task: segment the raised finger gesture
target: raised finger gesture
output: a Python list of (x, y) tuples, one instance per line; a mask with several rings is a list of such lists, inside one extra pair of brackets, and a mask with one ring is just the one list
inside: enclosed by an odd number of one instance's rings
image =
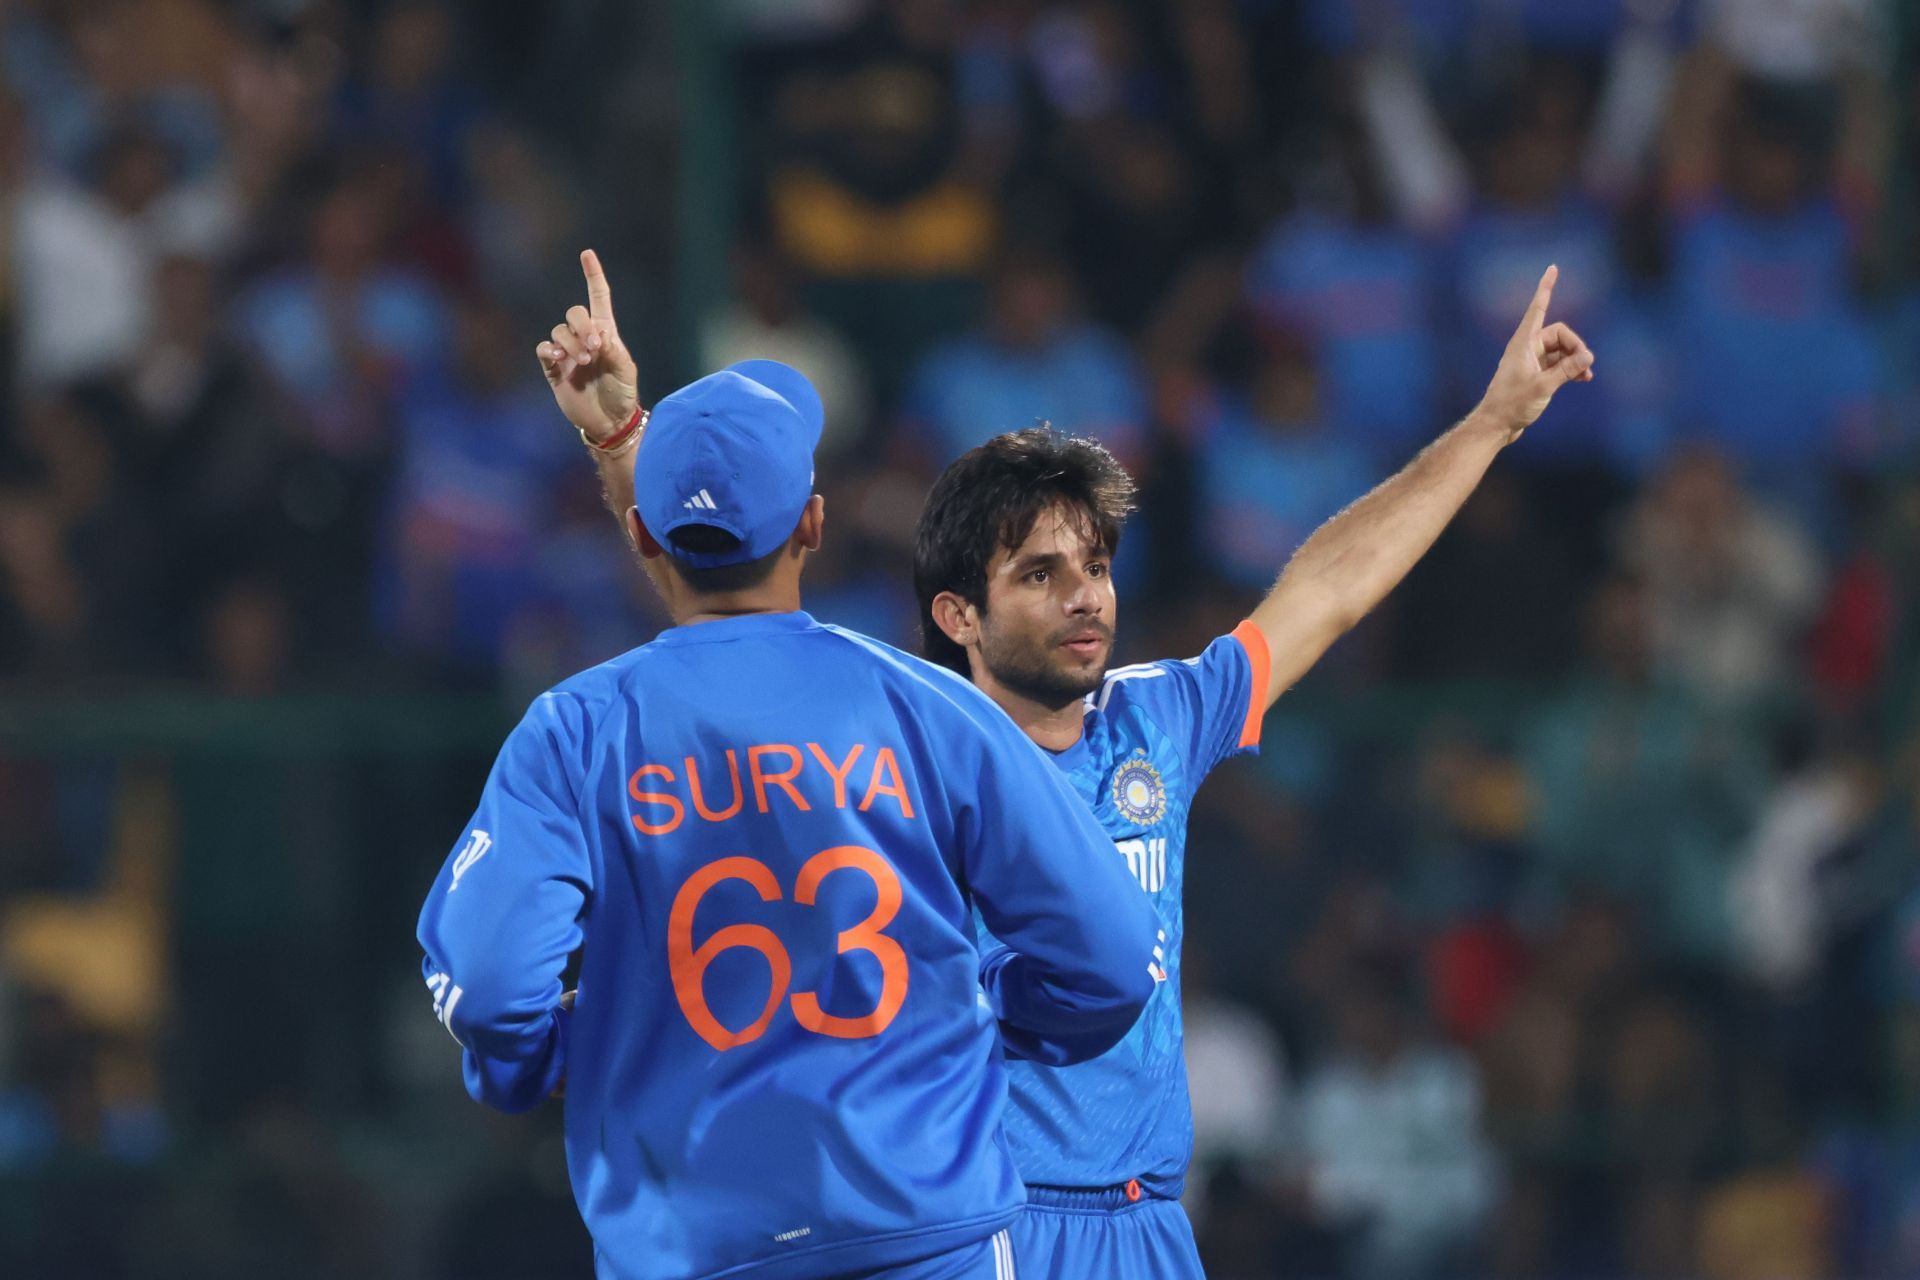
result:
[(1532, 300), (1505, 351), (1478, 410), (1490, 416), (1515, 439), (1538, 418), (1559, 388), (1571, 382), (1592, 381), (1594, 356), (1583, 340), (1565, 323), (1547, 323), (1547, 314), (1558, 272), (1557, 266), (1549, 266), (1540, 280)]
[(567, 420), (595, 442), (610, 438), (628, 422), (638, 405), (636, 365), (618, 333), (609, 284), (596, 252), (588, 248), (579, 256), (587, 286), (588, 306), (571, 306), (565, 317), (536, 348), (536, 355), (557, 403)]

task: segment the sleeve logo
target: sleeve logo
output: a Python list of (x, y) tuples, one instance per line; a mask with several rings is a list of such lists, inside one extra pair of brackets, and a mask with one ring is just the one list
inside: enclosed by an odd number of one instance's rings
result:
[(1166, 789), (1159, 771), (1147, 760), (1142, 752), (1120, 765), (1113, 775), (1112, 791), (1115, 804), (1123, 817), (1137, 826), (1152, 826), (1165, 816), (1167, 802)]
[(474, 829), (454, 859), (451, 870), (451, 882), (448, 893), (458, 889), (461, 879), (472, 866), (489, 851), (493, 842), (489, 833), (480, 829)]

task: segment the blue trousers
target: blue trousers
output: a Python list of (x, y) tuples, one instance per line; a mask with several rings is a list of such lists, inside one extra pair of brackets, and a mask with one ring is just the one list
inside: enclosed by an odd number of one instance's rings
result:
[(1093, 1192), (1048, 1193), (1043, 1188), (1031, 1188), (1028, 1208), (1010, 1231), (1021, 1280), (1205, 1280), (1193, 1231), (1178, 1201), (1145, 1196), (1133, 1203), (1112, 1194)]

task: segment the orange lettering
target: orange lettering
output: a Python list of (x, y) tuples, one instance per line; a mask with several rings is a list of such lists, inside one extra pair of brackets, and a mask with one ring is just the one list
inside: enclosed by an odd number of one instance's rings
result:
[(857, 846), (841, 846), (818, 853), (802, 867), (796, 879), (795, 900), (804, 905), (814, 905), (821, 881), (834, 870), (845, 868), (862, 870), (876, 883), (876, 906), (864, 921), (838, 934), (837, 952), (866, 951), (879, 962), (883, 982), (873, 1010), (864, 1016), (842, 1017), (825, 1013), (815, 992), (796, 993), (790, 1000), (797, 1020), (805, 1029), (833, 1037), (853, 1039), (876, 1037), (890, 1025), (904, 1003), (909, 987), (909, 962), (899, 942), (881, 932), (896, 917), (903, 900), (902, 886), (893, 868), (875, 851)]
[[(733, 855), (705, 865), (689, 876), (673, 899), (667, 929), (668, 970), (674, 994), (691, 1028), (713, 1049), (722, 1052), (757, 1039), (767, 1030), (793, 979), (791, 956), (777, 935), (767, 926), (741, 923), (719, 928), (697, 948), (693, 945), (694, 919), (706, 894), (721, 882), (740, 879), (751, 886), (763, 902), (779, 901), (782, 894), (773, 872), (758, 859)], [(864, 950), (878, 962), (881, 980), (872, 1011), (861, 1016), (827, 1015), (816, 992), (794, 993), (790, 1002), (796, 1021), (807, 1031), (838, 1038), (859, 1039), (880, 1036), (895, 1019), (909, 991), (910, 969), (905, 950), (883, 930), (895, 919), (903, 903), (903, 889), (895, 869), (877, 852), (860, 846), (840, 846), (821, 851), (801, 866), (795, 880), (795, 902), (814, 907), (822, 882), (837, 869), (861, 870), (875, 883), (876, 902), (872, 911), (858, 924), (838, 932), (836, 955)], [(769, 965), (770, 987), (767, 1001), (754, 1021), (736, 1031), (721, 1023), (707, 1003), (703, 984), (707, 970), (722, 952), (742, 948), (758, 951)]]
[(684, 816), (684, 807), (676, 797), (667, 793), (645, 792), (639, 789), (641, 779), (649, 775), (659, 775), (668, 783), (675, 782), (675, 776), (669, 768), (658, 763), (641, 766), (632, 776), (629, 783), (629, 793), (636, 802), (669, 806), (672, 812), (671, 820), (662, 825), (649, 824), (638, 814), (631, 815), (633, 824), (643, 835), (656, 836), (668, 834), (679, 826)]
[[(904, 818), (910, 820), (915, 817), (912, 805), (894, 754), (891, 748), (883, 746), (878, 750), (869, 787), (859, 807), (860, 812), (867, 811), (878, 795), (893, 795), (898, 802)], [(892, 782), (886, 786), (882, 784), (882, 774), (890, 775)]]
[(738, 767), (737, 753), (732, 749), (727, 749), (726, 755), (733, 791), (732, 804), (723, 811), (716, 812), (709, 809), (705, 802), (695, 761), (692, 757), (685, 757), (685, 763), (691, 795), (696, 812), (704, 819), (714, 822), (724, 821), (738, 815), (743, 805), (744, 797)]
[[(786, 744), (754, 745), (748, 749), (749, 769), (755, 794), (758, 811), (763, 814), (769, 812), (766, 790), (768, 784), (780, 787), (801, 811), (810, 811), (810, 806), (791, 782), (803, 770), (804, 758), (796, 747)], [(760, 762), (764, 754), (785, 753), (792, 766), (783, 772), (771, 774), (763, 773)]]
[(833, 779), (835, 792), (834, 807), (843, 809), (847, 806), (846, 780), (851, 769), (865, 749), (864, 744), (856, 744), (837, 770), (831, 759), (817, 743), (808, 742), (808, 748)]
[[(693, 921), (700, 901), (711, 888), (727, 879), (740, 879), (751, 885), (763, 901), (778, 901), (782, 896), (771, 871), (762, 862), (746, 857), (728, 857), (701, 867), (682, 885), (671, 907), (668, 928), (669, 974), (678, 1001), (693, 1030), (716, 1050), (723, 1051), (758, 1038), (767, 1028), (791, 982), (790, 956), (772, 931), (761, 925), (735, 924), (716, 931), (696, 950), (692, 944)], [(735, 1032), (725, 1027), (713, 1014), (704, 997), (703, 982), (706, 969), (722, 951), (743, 946), (759, 951), (769, 962), (771, 990), (761, 1014), (749, 1025)]]

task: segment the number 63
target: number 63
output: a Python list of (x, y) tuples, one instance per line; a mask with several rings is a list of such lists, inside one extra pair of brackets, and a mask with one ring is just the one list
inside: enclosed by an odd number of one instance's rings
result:
[[(777, 878), (765, 862), (735, 855), (699, 867), (683, 884), (672, 903), (668, 929), (669, 971), (676, 998), (692, 1029), (716, 1050), (724, 1051), (759, 1038), (769, 1026), (791, 983), (791, 958), (781, 941), (768, 927), (737, 923), (717, 930), (696, 949), (692, 942), (694, 915), (704, 894), (726, 880), (741, 880), (752, 886), (764, 902), (782, 898)], [(875, 882), (878, 902), (864, 921), (838, 934), (837, 954), (863, 950), (879, 960), (883, 981), (875, 1009), (859, 1017), (842, 1017), (825, 1013), (815, 992), (793, 993), (791, 1004), (796, 1020), (809, 1031), (838, 1038), (859, 1039), (880, 1035), (898, 1014), (908, 991), (908, 964), (899, 942), (881, 932), (895, 917), (903, 900), (897, 872), (872, 849), (850, 845), (821, 850), (801, 867), (794, 882), (794, 901), (814, 906), (821, 882), (835, 870), (861, 869)], [(721, 953), (740, 946), (761, 952), (770, 966), (772, 982), (766, 1005), (755, 1021), (735, 1032), (722, 1025), (707, 1005), (703, 987), (705, 971)]]

